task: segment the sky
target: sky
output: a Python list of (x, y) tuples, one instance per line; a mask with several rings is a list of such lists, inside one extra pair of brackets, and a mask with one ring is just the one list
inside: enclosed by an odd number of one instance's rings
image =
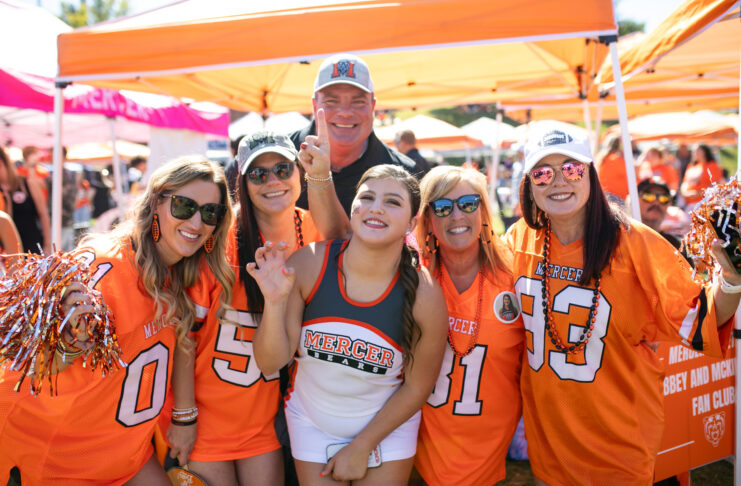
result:
[[(655, 27), (675, 9), (682, 3), (682, 0), (612, 0), (616, 7), (616, 14), (618, 19), (629, 19), (646, 23), (646, 32), (650, 32)], [(130, 13), (137, 13), (173, 2), (170, 0), (129, 0), (130, 9)], [(30, 4), (40, 5), (57, 15), (61, 12), (59, 0), (20, 0)]]

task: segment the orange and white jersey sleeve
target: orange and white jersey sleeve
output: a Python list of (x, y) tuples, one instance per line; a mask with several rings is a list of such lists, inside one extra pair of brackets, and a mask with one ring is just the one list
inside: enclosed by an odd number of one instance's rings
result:
[[(212, 301), (204, 326), (192, 334), (197, 343), (197, 354), (195, 368), (195, 385), (196, 403), (199, 408), (198, 435), (191, 458), (198, 461), (217, 461), (234, 460), (263, 454), (280, 448), (273, 422), (280, 406), (279, 373), (266, 376), (259, 369), (253, 356), (252, 341), (257, 325), (248, 308), (244, 285), (239, 276), (236, 225), (230, 231), (227, 248), (227, 257), (236, 274), (237, 279), (233, 288), (232, 309), (227, 311), (223, 320), (218, 317), (219, 299)], [(320, 238), (309, 212), (298, 208), (303, 241), (306, 245)]]
[[(730, 328), (718, 332), (713, 301), (708, 289), (694, 282), (685, 262), (663, 238), (639, 223), (633, 222), (631, 228), (621, 232), (619, 245), (609, 267), (602, 272), (595, 324), (586, 347), (578, 353), (570, 355), (558, 350), (545, 332), (542, 297), (543, 279), (542, 259), (544, 231), (529, 229), (523, 220), (510, 229), (509, 239), (513, 242), (515, 288), (521, 308), (526, 331), (526, 362), (523, 367), (521, 384), (528, 451), (534, 474), (552, 486), (591, 484), (648, 484), (652, 481), (655, 458), (663, 429), (663, 398), (660, 392), (663, 370), (645, 342), (658, 339), (682, 341), (705, 353), (719, 355)], [(549, 312), (553, 314), (555, 328), (563, 341), (577, 343), (582, 335), (594, 294), (594, 281), (585, 287), (578, 283), (583, 268), (582, 241), (563, 245), (552, 235), (549, 279), (550, 293)]]
[(58, 395), (52, 397), (46, 392), (36, 397), (30, 395), (27, 382), (17, 394), (13, 389), (18, 377), (16, 373), (0, 370), (0, 483), (12, 466), (20, 469), (24, 486), (40, 484), (122, 484), (136, 474), (153, 452), (151, 441), (155, 425), (164, 403), (171, 371), (171, 358), (176, 339), (173, 327), (162, 318), (154, 319), (154, 302), (142, 289), (139, 275), (133, 264), (134, 256), (129, 244), (102, 237), (88, 246), (80, 248), (75, 253), (90, 262), (97, 282), (94, 287), (101, 292), (106, 304), (113, 314), (123, 360), (128, 364), (105, 377), (98, 371), (93, 373), (78, 360), (56, 376)]
[[(521, 403), (519, 386), (522, 354), (524, 347), (524, 331), (519, 309), (515, 304), (514, 313), (501, 310), (506, 295), (515, 303), (511, 274), (500, 270), (489, 272), (484, 276), (480, 305), (479, 296), (480, 273), (468, 289), (460, 294), (447, 276), (440, 278), (448, 307), (450, 335), (457, 350), (464, 351), (472, 345), (471, 353), (461, 357), (456, 355), (448, 342), (436, 385), (422, 410), (415, 466), (426, 483), (432, 486), (454, 485), (464, 486), (491, 485), (505, 478), (505, 458), (509, 444), (521, 415)], [(510, 267), (509, 250), (500, 244), (499, 253)], [(477, 306), (480, 310), (480, 321), (476, 322)]]

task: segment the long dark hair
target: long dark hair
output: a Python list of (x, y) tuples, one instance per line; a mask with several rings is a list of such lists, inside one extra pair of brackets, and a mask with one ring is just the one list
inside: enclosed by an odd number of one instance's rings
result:
[[(705, 144), (700, 144), (697, 146), (697, 150), (699, 150), (703, 152), (705, 159), (706, 162), (714, 162), (715, 160), (713, 153), (709, 146)], [(693, 164), (698, 162), (696, 158), (693, 162)]]
[[(413, 355), (412, 350), (421, 337), (421, 330), (413, 315), (413, 309), (416, 298), (416, 294), (419, 283), (419, 277), (417, 269), (419, 264), (419, 257), (417, 251), (405, 243), (402, 247), (399, 268), (400, 272), (399, 281), (404, 289), (404, 303), (402, 311), (402, 323), (403, 329), (402, 348), (405, 362), (413, 362)], [(410, 219), (416, 216), (419, 210), (421, 198), (419, 185), (417, 179), (398, 166), (387, 164), (371, 167), (363, 175), (356, 186), (356, 190), (369, 179), (393, 179), (404, 185), (409, 195), (411, 207)]]
[[(255, 251), (265, 243), (261, 238), (253, 204), (249, 196), (247, 187), (248, 179), (240, 170), (237, 176), (236, 198), (238, 202), (238, 207), (236, 212), (237, 230), (237, 248), (239, 264), (239, 277), (243, 283), (248, 306), (248, 311), (253, 315), (262, 313), (264, 309), (264, 298), (255, 279), (246, 272), (246, 264), (255, 261)], [(303, 167), (296, 161), (302, 193), (304, 189)]]
[[(593, 164), (588, 164), (588, 173), (590, 185), (590, 194), (586, 204), (587, 213), (583, 249), (583, 272), (579, 281), (580, 285), (586, 285), (609, 265), (612, 257), (619, 243), (621, 225), (628, 228), (628, 221), (623, 212), (609, 204), (600, 184)], [(519, 191), (523, 217), (530, 228), (539, 229), (547, 226), (547, 215), (542, 209), (538, 208), (533, 198), (529, 175), (525, 175), (521, 181)]]

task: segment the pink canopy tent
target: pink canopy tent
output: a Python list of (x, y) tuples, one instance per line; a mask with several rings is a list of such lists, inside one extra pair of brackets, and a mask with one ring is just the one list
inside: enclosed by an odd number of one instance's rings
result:
[[(73, 85), (64, 91), (64, 111), (73, 114), (96, 114), (111, 118), (119, 117), (144, 126), (121, 127), (123, 133), (116, 131), (119, 137), (130, 138), (127, 133), (133, 135), (133, 141), (148, 141), (149, 135), (146, 125), (165, 128), (190, 130), (215, 135), (226, 138), (229, 124), (229, 111), (215, 105), (201, 104), (202, 110), (187, 106), (174, 98), (148, 94), (95, 88), (83, 85)], [(17, 139), (22, 132), (14, 134), (12, 130), (15, 121), (28, 128), (32, 119), (46, 118), (43, 114), (19, 113), (18, 110), (36, 110), (46, 113), (54, 113), (54, 82), (51, 78), (19, 72), (11, 69), (0, 69), (0, 118), (3, 126), (0, 130), (5, 142), (12, 141), (15, 145), (31, 144), (51, 147), (53, 140), (50, 135), (33, 131), (25, 132), (42, 139), (23, 141)], [(64, 135), (65, 143), (75, 143), (97, 139), (94, 133), (81, 133), (77, 130), (68, 130)], [(102, 139), (110, 138), (108, 127), (103, 124)], [(90, 123), (90, 128), (101, 124), (98, 118)], [(47, 124), (41, 123), (42, 131)]]

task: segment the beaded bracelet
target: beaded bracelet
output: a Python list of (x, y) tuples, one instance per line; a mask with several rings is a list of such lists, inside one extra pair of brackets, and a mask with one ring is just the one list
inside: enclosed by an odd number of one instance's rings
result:
[(722, 273), (719, 273), (719, 277), (720, 285), (721, 292), (728, 294), (734, 294), (741, 293), (741, 284), (737, 285), (733, 285), (726, 281)]
[(304, 178), (308, 185), (318, 189), (322, 189), (328, 187), (332, 183), (333, 179), (331, 171), (326, 178), (321, 178), (313, 177), (306, 173), (304, 174)]
[(176, 420), (174, 417), (170, 420), (173, 425), (182, 426), (187, 426), (194, 425), (197, 423), (197, 419), (194, 418), (193, 420), (185, 422), (184, 421), (180, 421)]
[(61, 337), (57, 340), (56, 352), (60, 357), (64, 363), (69, 364), (73, 362), (76, 359), (84, 354), (84, 349), (74, 348), (71, 346)]
[(172, 408), (172, 420), (180, 422), (186, 422), (195, 419), (198, 415), (198, 408), (196, 407), (186, 409), (182, 409)]

